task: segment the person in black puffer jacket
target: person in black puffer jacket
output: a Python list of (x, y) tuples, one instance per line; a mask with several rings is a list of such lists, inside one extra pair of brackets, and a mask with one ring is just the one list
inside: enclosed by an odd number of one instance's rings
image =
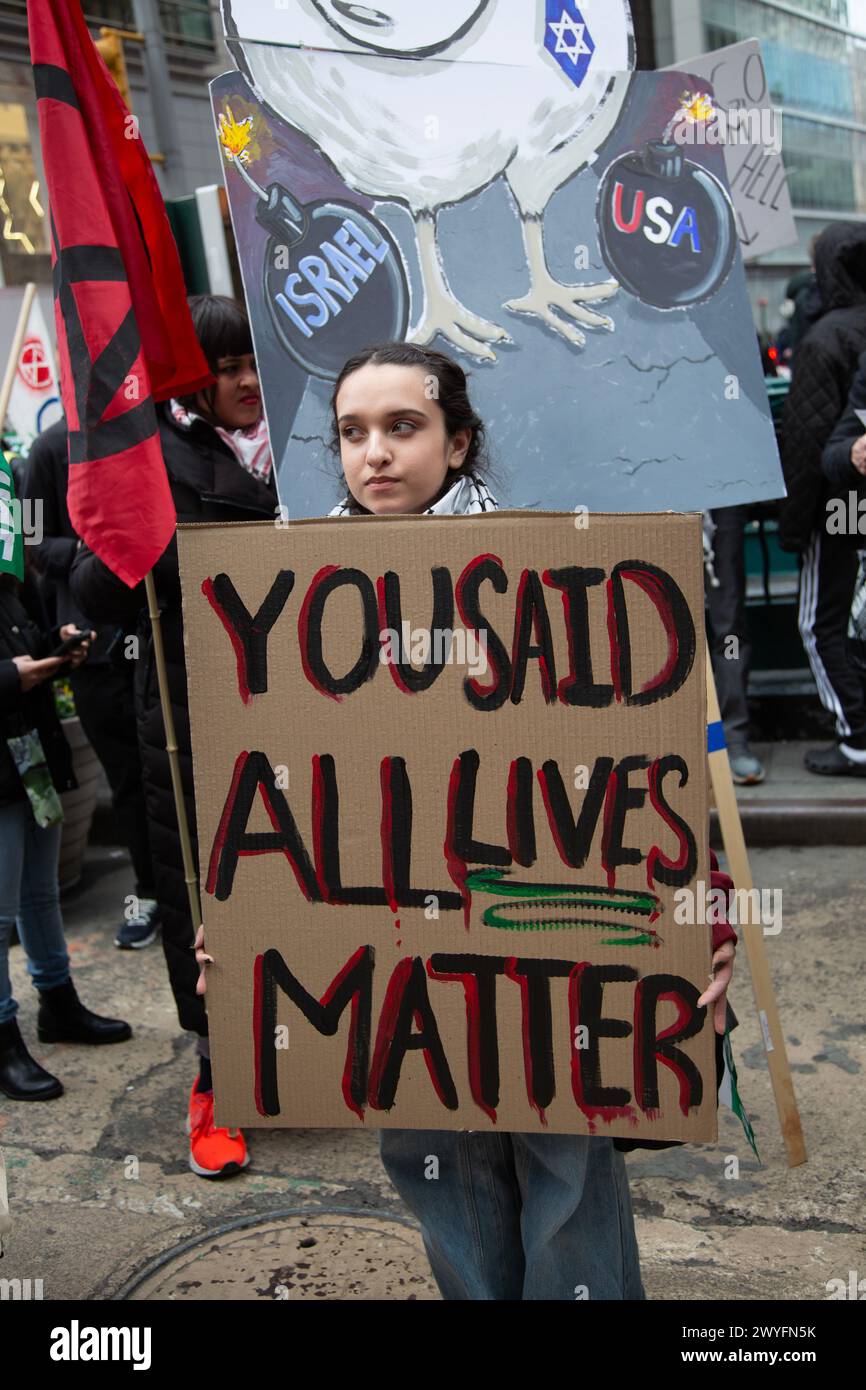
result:
[[(40, 995), (37, 1029), (41, 1042), (115, 1043), (131, 1037), (128, 1023), (95, 1015), (81, 1004), (71, 977), (60, 909), (57, 871), (63, 822), (38, 823), (21, 773), (7, 741), (36, 731), (53, 788), (58, 794), (76, 787), (70, 751), (55, 709), (51, 681), (67, 665), (78, 665), (87, 658), (87, 640), (67, 659), (52, 657), (51, 652), (74, 631), (70, 625), (48, 632), (35, 588), (27, 581), (23, 586), (10, 574), (0, 575), (0, 1093), (12, 1100), (43, 1101), (62, 1095), (63, 1085), (34, 1060), (21, 1037), (8, 969), (8, 952), (12, 929), (17, 919), (32, 981)], [(41, 797), (41, 810), (49, 811)]]
[[(190, 1168), (202, 1177), (223, 1177), (237, 1172), (249, 1162), (242, 1134), (213, 1127), (213, 1101), (205, 1004), (196, 990), (198, 972), (192, 950), (195, 932), (190, 913), (144, 584), (132, 591), (84, 546), (74, 561), (69, 577), (73, 600), (95, 622), (136, 623), (138, 643), (135, 702), (156, 893), (162, 921), (162, 942), (181, 1027), (197, 1035), (200, 1069), (190, 1097)], [(217, 384), (193, 399), (163, 403), (158, 409), (161, 445), (179, 523), (245, 521), (276, 517), (277, 498), (249, 325), (244, 309), (229, 299), (200, 295), (189, 302), (196, 330)], [(194, 851), (196, 847), (196, 823), (177, 545), (174, 538), (153, 570), (158, 601), (186, 809)]]
[(860, 356), (866, 349), (866, 224), (834, 223), (823, 232), (815, 248), (815, 269), (825, 311), (800, 344), (782, 422), (782, 460), (788, 494), (778, 523), (781, 547), (802, 554), (799, 628), (823, 705), (836, 719), (838, 742), (829, 748), (806, 752), (805, 761), (808, 770), (825, 775), (866, 776), (866, 693), (862, 679), (849, 663), (845, 640), (857, 571), (856, 552), (827, 530), (830, 489), (822, 469), (822, 453), (843, 413)]
[(861, 355), (844, 412), (838, 421), (824, 449), (822, 456), (822, 469), (833, 498), (844, 502), (844, 508), (836, 506), (839, 527), (832, 527), (828, 516), (828, 531), (843, 536), (848, 547), (857, 550), (866, 549), (866, 518), (863, 519), (863, 529), (852, 530), (848, 524), (843, 529), (842, 522), (851, 523), (849, 492), (857, 493), (857, 508), (866, 497), (866, 430), (860, 416), (866, 413), (866, 351)]

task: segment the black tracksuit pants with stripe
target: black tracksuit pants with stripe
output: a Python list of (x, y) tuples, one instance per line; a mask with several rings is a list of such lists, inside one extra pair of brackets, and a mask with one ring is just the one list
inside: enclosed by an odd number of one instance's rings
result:
[(854, 748), (866, 750), (866, 679), (849, 660), (847, 633), (859, 563), (857, 551), (848, 543), (841, 542), (822, 529), (816, 529), (803, 556), (800, 591), (799, 629), (823, 706), (835, 716), (838, 739)]

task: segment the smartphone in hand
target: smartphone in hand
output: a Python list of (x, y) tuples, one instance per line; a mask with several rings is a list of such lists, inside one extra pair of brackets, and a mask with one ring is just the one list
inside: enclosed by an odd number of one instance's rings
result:
[(56, 658), (65, 657), (82, 645), (90, 636), (90, 631), (79, 631), (64, 640), (50, 655)]

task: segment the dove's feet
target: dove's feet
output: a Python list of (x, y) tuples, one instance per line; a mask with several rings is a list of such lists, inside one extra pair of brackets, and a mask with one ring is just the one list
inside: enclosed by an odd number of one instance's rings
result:
[(591, 328), (614, 329), (613, 319), (589, 309), (586, 305), (610, 299), (618, 290), (620, 285), (614, 280), (583, 286), (563, 285), (546, 272), (544, 276), (535, 280), (528, 294), (522, 298), (508, 301), (503, 305), (507, 309), (518, 314), (531, 314), (540, 318), (558, 333), (576, 346), (585, 346), (586, 335), (572, 323), (562, 319), (561, 314)]
[(427, 302), (424, 314), (420, 322), (409, 335), (408, 341), (424, 345), (429, 344), (437, 334), (442, 334), (450, 344), (479, 359), (493, 362), (498, 359), (489, 344), (494, 343), (509, 343), (513, 341), (505, 329), (469, 311), (446, 289), (437, 287), (431, 296), (428, 288)]

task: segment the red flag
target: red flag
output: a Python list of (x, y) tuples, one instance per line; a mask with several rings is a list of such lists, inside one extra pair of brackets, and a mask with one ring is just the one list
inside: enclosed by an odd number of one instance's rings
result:
[(55, 306), (63, 402), (69, 430), (69, 513), (75, 529), (104, 562), (131, 587), (138, 583), (164, 551), (174, 531), (176, 516), (161, 451), (154, 401), (193, 392), (213, 381), (193, 328), (178, 255), (159, 188), (138, 130), (92, 41), (77, 0), (28, 0), (30, 42), (50, 209)]

